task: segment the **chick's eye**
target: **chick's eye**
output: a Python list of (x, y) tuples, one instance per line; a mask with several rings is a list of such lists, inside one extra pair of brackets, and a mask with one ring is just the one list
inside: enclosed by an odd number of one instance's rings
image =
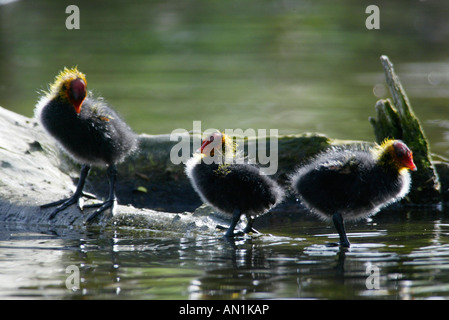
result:
[(214, 140), (214, 136), (210, 136), (209, 142), (213, 142)]

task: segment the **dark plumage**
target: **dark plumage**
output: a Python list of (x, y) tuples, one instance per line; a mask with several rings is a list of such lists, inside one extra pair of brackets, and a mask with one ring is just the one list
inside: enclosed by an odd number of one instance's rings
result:
[(57, 76), (48, 93), (41, 97), (36, 107), (35, 115), (38, 120), (45, 129), (76, 162), (83, 164), (77, 189), (72, 197), (42, 206), (43, 208), (59, 205), (50, 215), (51, 219), (58, 213), (79, 200), (83, 194), (83, 189), (86, 178), (92, 165), (107, 166), (110, 186), (109, 198), (103, 204), (86, 206), (87, 207), (100, 206), (87, 220), (91, 220), (101, 212), (109, 208), (113, 209), (116, 201), (115, 194), (116, 164), (119, 163), (135, 149), (137, 144), (137, 137), (124, 121), (101, 99), (96, 99), (86, 90), (87, 83), (85, 75), (75, 69), (65, 69)]
[[(219, 133), (215, 133), (202, 143), (201, 153), (196, 154), (188, 162), (186, 166), (186, 172), (193, 186), (204, 202), (210, 204), (218, 211), (224, 214), (232, 217), (232, 222), (226, 233), (227, 238), (234, 236), (234, 229), (240, 218), (241, 214), (245, 214), (249, 220), (244, 232), (248, 232), (252, 231), (252, 223), (256, 217), (267, 212), (281, 201), (283, 197), (283, 192), (276, 182), (267, 176), (261, 174), (257, 166), (249, 164), (238, 164), (233, 161), (225, 156), (225, 146), (231, 146), (230, 152), (236, 151), (232, 147), (230, 140), (226, 135)], [(216, 151), (220, 153), (216, 158), (221, 163), (216, 163), (209, 161), (205, 161), (207, 157), (213, 156)], [(214, 141), (219, 143), (210, 155), (206, 147), (210, 145)]]
[(363, 147), (349, 147), (333, 148), (321, 154), (308, 164), (298, 169), (291, 177), (292, 186), (303, 204), (320, 217), (324, 219), (332, 219), (340, 237), (340, 244), (347, 247), (351, 246), (345, 232), (343, 220), (352, 220), (369, 216), (377, 212), (383, 207), (402, 198), (408, 193), (410, 185), (410, 176), (408, 170), (416, 170), (413, 160), (412, 153), (402, 141), (396, 140), (387, 140), (381, 145), (373, 148)]

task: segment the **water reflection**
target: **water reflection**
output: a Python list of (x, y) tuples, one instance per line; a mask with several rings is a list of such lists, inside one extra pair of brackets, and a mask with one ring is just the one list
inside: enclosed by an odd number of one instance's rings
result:
[[(326, 246), (337, 238), (331, 225), (305, 218), (292, 220), (284, 230), (266, 230), (260, 235), (238, 237), (233, 241), (224, 241), (221, 230), (214, 234), (192, 234), (186, 235), (125, 228), (74, 230), (25, 230), (12, 226), (2, 225), (0, 235), (0, 290), (2, 298), (115, 299), (248, 299), (271, 298), (378, 299), (449, 298), (449, 220), (444, 212), (421, 210), (406, 212), (382, 212), (368, 222), (362, 221), (348, 227), (348, 234), (353, 244), (350, 249)], [(80, 273), (80, 290), (68, 290), (65, 282), (68, 276), (65, 269), (71, 265), (78, 266)], [(373, 267), (377, 268), (379, 289), (370, 289), (366, 281)]]
[(6, 228), (0, 228), (0, 299), (17, 298), (27, 299), (38, 298), (49, 298), (60, 297), (62, 291), (58, 288), (61, 282), (61, 272), (65, 271), (64, 262), (64, 251), (68, 250), (66, 242), (54, 235), (36, 232), (29, 232), (25, 230), (18, 230), (11, 232)]

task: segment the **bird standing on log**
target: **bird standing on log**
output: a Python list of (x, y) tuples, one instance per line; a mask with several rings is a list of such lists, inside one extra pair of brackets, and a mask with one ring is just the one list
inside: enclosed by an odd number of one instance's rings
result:
[(87, 194), (82, 191), (91, 166), (106, 166), (109, 183), (109, 197), (104, 203), (89, 205), (83, 207), (99, 207), (87, 218), (87, 222), (92, 220), (99, 214), (109, 208), (113, 210), (116, 204), (115, 185), (117, 173), (116, 164), (121, 162), (137, 148), (137, 137), (127, 124), (120, 118), (116, 112), (109, 107), (103, 99), (93, 97), (92, 93), (87, 91), (87, 83), (85, 75), (75, 68), (71, 69), (64, 68), (56, 78), (54, 83), (50, 85), (49, 91), (40, 97), (35, 109), (35, 116), (43, 127), (76, 162), (82, 165), (78, 184), (75, 192), (70, 198), (57, 201), (41, 206), (43, 208), (57, 206), (50, 216), (51, 220), (54, 216), (76, 202), (81, 209), (80, 199)]
[(186, 164), (186, 173), (195, 189), (203, 201), (211, 205), (218, 211), (232, 218), (231, 223), (224, 237), (229, 238), (234, 237), (234, 230), (242, 214), (248, 217), (248, 222), (243, 232), (248, 233), (253, 231), (252, 226), (255, 218), (267, 212), (279, 203), (283, 198), (283, 191), (275, 181), (267, 176), (260, 173), (260, 169), (256, 166), (248, 163), (236, 163), (236, 145), (230, 137), (222, 133), (216, 132), (203, 141), (200, 150)]

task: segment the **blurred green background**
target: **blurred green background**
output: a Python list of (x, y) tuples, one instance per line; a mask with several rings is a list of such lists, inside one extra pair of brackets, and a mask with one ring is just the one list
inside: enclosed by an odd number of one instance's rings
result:
[[(123, 115), (136, 132), (153, 134), (168, 133), (177, 128), (192, 130), (192, 120), (202, 120), (202, 130), (209, 128), (278, 129), (281, 134), (311, 132), (321, 132), (333, 138), (374, 140), (373, 132), (367, 118), (375, 115), (374, 104), (380, 98), (389, 97), (379, 57), (383, 54), (390, 56), (435, 152), (449, 156), (449, 59), (449, 1), (376, 1), (342, 0), (338, 1), (266, 0), (235, 1), (231, 0), (96, 1), (0, 0), (0, 106), (32, 117), (39, 90), (45, 89), (63, 67), (78, 66), (87, 76), (89, 89), (102, 96)], [(380, 8), (380, 30), (369, 30), (365, 27), (366, 7), (372, 3)], [(80, 10), (80, 30), (68, 30), (64, 24), (68, 16), (64, 10), (71, 4), (76, 4)]]

